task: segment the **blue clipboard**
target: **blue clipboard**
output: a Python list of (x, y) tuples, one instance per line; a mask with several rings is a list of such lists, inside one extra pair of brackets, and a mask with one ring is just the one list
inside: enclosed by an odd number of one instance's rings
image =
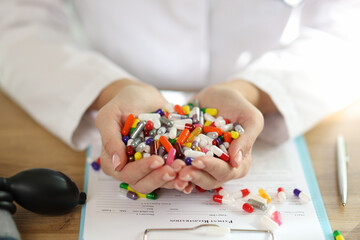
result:
[[(299, 136), (294, 140), (299, 154), (302, 166), (306, 180), (314, 206), (317, 215), (324, 234), (325, 239), (333, 240), (332, 230), (330, 224), (325, 208), (320, 191), (315, 174), (313, 168), (309, 153), (307, 147), (305, 139), (303, 136)], [(86, 204), (83, 204), (81, 211), (81, 216), (79, 234), (79, 240), (83, 240), (84, 225), (86, 208)], [(89, 164), (85, 161), (85, 166), (84, 187), (83, 191), (87, 193), (88, 185)], [(87, 156), (85, 157), (90, 157), (90, 147), (87, 151)]]

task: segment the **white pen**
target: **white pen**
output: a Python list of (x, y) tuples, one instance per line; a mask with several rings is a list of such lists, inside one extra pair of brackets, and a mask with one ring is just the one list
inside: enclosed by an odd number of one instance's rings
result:
[(349, 160), (346, 143), (343, 136), (342, 135), (338, 135), (337, 140), (337, 165), (338, 179), (338, 183), (340, 198), (342, 205), (344, 206), (346, 205), (347, 195), (347, 164)]

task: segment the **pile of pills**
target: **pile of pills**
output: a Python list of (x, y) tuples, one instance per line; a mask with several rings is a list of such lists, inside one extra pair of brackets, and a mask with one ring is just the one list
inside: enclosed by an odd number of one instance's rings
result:
[[(270, 203), (272, 200), (269, 194), (265, 190), (261, 188), (258, 190), (258, 194), (250, 193), (249, 189), (243, 189), (239, 191), (228, 193), (224, 188), (220, 187), (220, 188), (215, 189), (216, 194), (213, 197), (213, 201), (219, 203), (242, 208), (245, 212), (252, 213), (254, 210), (254, 208), (264, 211), (264, 215), (261, 217), (261, 221), (267, 229), (274, 231), (280, 226), (282, 225), (282, 220), (280, 212), (276, 210), (274, 205)], [(309, 195), (296, 188), (293, 191), (294, 195), (300, 199), (304, 203), (308, 203), (311, 199)], [(277, 192), (277, 197), (279, 202), (281, 203), (285, 202), (287, 198), (285, 193), (284, 188), (280, 187)], [(206, 191), (197, 186), (196, 185), (196, 189), (201, 192)]]
[(229, 161), (230, 157), (228, 151), (230, 143), (244, 133), (244, 128), (237, 122), (231, 124), (229, 120), (217, 115), (218, 111), (214, 108), (200, 108), (197, 100), (183, 106), (171, 104), (167, 104), (164, 109), (159, 109), (152, 113), (142, 113), (137, 116), (130, 114), (127, 118), (121, 132), (123, 137), (123, 141), (126, 145), (126, 151), (129, 162), (136, 161), (148, 156), (155, 155), (162, 156), (165, 160), (166, 164), (171, 165), (175, 159), (182, 159), (187, 165), (191, 165), (192, 161), (197, 157), (206, 155), (219, 158), (225, 161)]

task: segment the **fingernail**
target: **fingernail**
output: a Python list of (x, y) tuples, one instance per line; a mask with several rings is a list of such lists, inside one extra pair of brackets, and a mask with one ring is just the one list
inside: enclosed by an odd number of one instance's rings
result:
[(161, 160), (159, 159), (155, 161), (150, 165), (151, 170), (152, 169), (154, 169), (158, 168), (164, 164), (165, 163)]
[(242, 151), (240, 150), (237, 154), (234, 160), (235, 160), (235, 162), (237, 166), (235, 167), (239, 167), (242, 160)]
[(119, 171), (120, 165), (121, 164), (120, 159), (117, 153), (118, 152), (115, 152), (112, 157), (112, 162), (113, 168), (115, 171)]
[(176, 175), (172, 176), (170, 176), (167, 172), (163, 177), (162, 179), (165, 181), (170, 181), (174, 179), (175, 179)]
[(187, 182), (191, 181), (192, 179), (192, 177), (188, 174), (184, 177), (180, 177), (181, 180)]
[(200, 160), (195, 160), (190, 164), (193, 166), (199, 169), (204, 169), (205, 167), (204, 163)]
[(184, 186), (179, 186), (178, 183), (175, 183), (174, 185), (177, 190), (181, 191), (185, 190), (184, 189), (188, 184), (189, 183), (185, 183)]
[(191, 184), (191, 188), (187, 189), (183, 189), (185, 190), (183, 192), (186, 194), (190, 194), (192, 191), (194, 187), (193, 184)]

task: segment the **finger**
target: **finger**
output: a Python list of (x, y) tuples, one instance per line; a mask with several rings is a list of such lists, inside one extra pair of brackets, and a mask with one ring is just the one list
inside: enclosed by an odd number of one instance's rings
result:
[[(218, 181), (220, 182), (224, 182), (230, 179), (238, 178), (239, 177), (241, 173), (238, 171), (242, 170), (238, 168), (233, 168), (229, 163), (218, 158), (211, 157), (207, 156), (203, 156), (197, 158), (193, 160), (192, 165), (194, 168), (205, 171)], [(181, 180), (184, 173), (185, 172), (181, 172), (182, 173), (178, 175)]]
[(174, 170), (175, 172), (179, 172), (182, 168), (186, 166), (185, 162), (184, 161), (180, 159), (176, 159), (171, 165), (171, 166)]
[[(127, 183), (131, 185), (135, 185), (136, 183), (156, 169), (161, 168), (164, 164), (164, 159), (159, 156), (155, 155), (141, 159), (137, 161), (131, 162), (125, 165), (122, 170), (118, 172), (114, 172), (113, 176), (117, 179), (118, 179)], [(170, 168), (172, 172), (172, 175), (176, 175), (176, 174), (172, 168)]]
[(185, 179), (190, 181), (194, 184), (204, 189), (208, 190), (213, 189), (217, 187), (222, 185), (222, 181), (221, 183), (206, 171), (200, 170), (192, 166), (187, 166), (189, 167), (186, 167), (180, 171), (178, 179), (183, 180), (184, 182)]
[(194, 188), (194, 184), (190, 182), (185, 188), (183, 191), (185, 194), (190, 194)]
[(175, 179), (176, 175), (176, 174), (170, 166), (166, 165), (163, 166), (157, 169), (146, 175), (141, 179), (134, 184), (130, 184), (131, 187), (136, 191), (142, 193), (149, 193), (162, 186), (166, 183)]
[(246, 119), (242, 121), (239, 121), (243, 128), (244, 128), (245, 132), (236, 139), (232, 141), (228, 150), (230, 157), (230, 165), (236, 168), (239, 167), (242, 161), (247, 158), (251, 155), (251, 150), (254, 143), (256, 139), (262, 130), (263, 128), (263, 118), (261, 114), (258, 110), (254, 110), (252, 114)]
[(121, 113), (110, 104), (108, 104), (101, 109), (98, 114), (96, 118), (96, 125), (101, 135), (103, 147), (104, 152), (102, 160), (106, 162), (107, 165), (112, 165), (112, 168), (117, 171), (121, 170), (127, 162), (127, 156), (125, 150), (125, 145), (122, 140), (121, 131), (120, 127)]

